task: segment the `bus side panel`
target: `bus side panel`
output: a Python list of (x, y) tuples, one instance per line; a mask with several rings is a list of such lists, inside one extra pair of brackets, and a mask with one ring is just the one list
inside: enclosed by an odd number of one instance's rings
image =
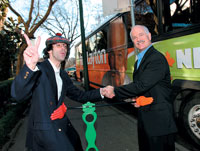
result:
[[(95, 88), (99, 88), (99, 86), (92, 84), (91, 85), (91, 81), (93, 83), (99, 84), (97, 85), (102, 85), (102, 80), (105, 73), (106, 72), (110, 70), (110, 68), (108, 62), (108, 54), (105, 54), (105, 57), (104, 55), (102, 56), (95, 56), (88, 58), (88, 62), (93, 62), (90, 64), (88, 64), (88, 73), (90, 84), (90, 86)], [(103, 61), (99, 61), (103, 59), (101, 58), (103, 57), (107, 58)], [(90, 61), (91, 60), (93, 61)]]
[(127, 68), (126, 73), (131, 80), (132, 81), (133, 81), (133, 77), (134, 65), (137, 59), (136, 56), (134, 49), (135, 48), (128, 48), (127, 64)]
[(82, 79), (81, 74), (81, 73), (83, 70), (82, 60), (80, 59), (78, 60), (77, 58), (76, 63), (76, 72), (77, 80), (80, 81), (81, 81), (81, 77)]
[(158, 42), (154, 44), (155, 48), (162, 52), (166, 57), (168, 61), (170, 68), (172, 79), (172, 80), (179, 79), (187, 80), (200, 81), (199, 75), (200, 75), (200, 49), (200, 42), (199, 44), (200, 38), (200, 33), (195, 33), (197, 34), (193, 34), (176, 38), (168, 39), (170, 40), (165, 40)]
[[(115, 50), (112, 52), (108, 52), (106, 55), (106, 63), (99, 64), (95, 64), (98, 62), (94, 61), (94, 64), (90, 64), (88, 65), (88, 69), (89, 81), (91, 82), (90, 85), (91, 86), (95, 88), (100, 88), (96, 85), (106, 86), (107, 85), (119, 86), (121, 85), (130, 83), (132, 78), (132, 75), (134, 67), (135, 57), (134, 53), (133, 48), (129, 48), (128, 51), (128, 53), (125, 53), (125, 49), (128, 49), (123, 47), (122, 48)], [(114, 67), (111, 69), (112, 64), (114, 64)], [(119, 58), (117, 60), (117, 56), (121, 58)], [(98, 85), (91, 84), (94, 83)], [(112, 56), (113, 57), (108, 57), (108, 56)]]

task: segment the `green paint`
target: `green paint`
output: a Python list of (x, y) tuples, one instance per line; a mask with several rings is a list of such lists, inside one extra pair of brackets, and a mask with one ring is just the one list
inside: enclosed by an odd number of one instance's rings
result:
[(87, 142), (88, 142), (88, 147), (87, 145), (86, 151), (99, 151), (95, 144), (96, 138), (96, 131), (94, 127), (94, 124), (97, 118), (97, 114), (95, 112), (95, 104), (88, 102), (84, 104), (83, 105), (83, 112), (84, 112), (82, 116), (82, 118), (86, 125), (86, 130), (85, 134)]
[[(173, 80), (178, 79), (190, 80), (199, 81), (199, 68), (194, 68), (193, 59), (193, 48), (199, 48), (200, 46), (200, 42), (199, 44), (200, 38), (200, 33), (197, 33), (193, 34), (184, 36), (161, 41), (157, 42), (153, 44), (155, 48), (162, 52), (165, 56), (167, 51), (169, 53), (170, 53), (171, 58), (173, 58), (175, 62), (171, 68), (170, 66), (170, 69)], [(177, 57), (178, 59), (177, 53), (176, 55), (177, 50), (181, 50), (184, 52), (185, 49), (191, 49), (191, 54), (192, 68), (186, 68), (183, 64), (183, 68), (178, 68), (177, 65)]]

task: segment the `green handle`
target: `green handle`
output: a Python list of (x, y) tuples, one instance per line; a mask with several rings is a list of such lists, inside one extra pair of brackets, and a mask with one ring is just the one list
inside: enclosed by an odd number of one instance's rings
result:
[(94, 127), (94, 124), (97, 118), (97, 114), (95, 112), (95, 108), (93, 103), (88, 102), (85, 104), (83, 104), (83, 112), (84, 112), (82, 116), (82, 118), (85, 123), (87, 127), (86, 126), (86, 131), (85, 133), (86, 139), (88, 143), (88, 145), (86, 149), (86, 151), (98, 151), (98, 149), (95, 144), (96, 138), (96, 131)]

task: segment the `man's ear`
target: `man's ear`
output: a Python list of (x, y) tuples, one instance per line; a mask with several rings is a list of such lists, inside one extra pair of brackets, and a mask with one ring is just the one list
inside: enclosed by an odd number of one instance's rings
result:
[(151, 33), (150, 34), (149, 32), (148, 37), (151, 42)]

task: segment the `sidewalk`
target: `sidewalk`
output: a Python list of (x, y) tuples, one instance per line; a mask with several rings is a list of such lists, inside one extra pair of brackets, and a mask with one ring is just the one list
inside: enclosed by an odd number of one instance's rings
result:
[[(138, 151), (137, 130), (137, 119), (133, 115), (131, 110), (127, 111), (128, 110), (120, 110), (112, 106), (102, 107), (96, 108), (97, 117), (97, 121), (95, 123), (95, 127), (97, 136), (96, 140), (96, 144), (99, 150), (100, 151)], [(12, 138), (4, 147), (2, 151), (26, 151), (25, 144), (28, 116), (27, 114), (25, 117), (18, 122), (12, 133)], [(87, 148), (87, 143), (85, 137), (85, 132), (86, 126), (82, 119), (82, 110), (67, 110), (67, 114), (72, 123), (79, 134), (82, 142), (83, 148)], [(80, 106), (81, 104), (66, 98), (64, 102), (65, 102), (66, 106)], [(176, 142), (176, 151), (190, 151), (181, 145)], [(107, 103), (102, 101), (95, 104), (105, 104)]]
[[(96, 144), (99, 150), (100, 151), (138, 151), (137, 132), (137, 120), (122, 112), (113, 107), (108, 107), (110, 108), (102, 108), (97, 110), (98, 118), (96, 122), (96, 127), (97, 137)], [(20, 121), (19, 122), (18, 127), (19, 127), (14, 138), (10, 142), (10, 147), (7, 149), (1, 151), (26, 151), (25, 145), (26, 131), (26, 127), (28, 119), (28, 115), (25, 118)], [(69, 115), (71, 121), (75, 128), (78, 132), (81, 137), (83, 148), (87, 147), (87, 143), (84, 136), (85, 136), (85, 125), (82, 120), (81, 117), (82, 112), (81, 111), (73, 110), (69, 110), (68, 113), (68, 117)], [(183, 147), (183, 146), (176, 143), (176, 151), (190, 151)], [(76, 103), (75, 106), (77, 106)]]
[[(135, 125), (136, 125), (137, 121), (128, 115), (120, 111), (113, 107), (107, 107), (105, 108), (97, 108), (96, 112), (98, 116), (95, 127), (97, 135), (96, 142), (96, 146), (98, 147), (99, 151), (138, 151), (137, 133), (137, 129)], [(28, 119), (28, 115), (25, 118), (21, 120), (19, 129), (18, 130), (15, 137), (13, 138), (12, 143), (13, 143), (8, 150), (1, 150), (4, 151), (26, 151), (25, 145), (26, 131), (26, 127)], [(87, 143), (85, 137), (85, 131), (86, 127), (85, 124), (82, 119), (82, 110), (68, 110), (67, 113), (72, 123), (79, 134), (81, 138), (83, 148), (87, 148)], [(70, 106), (80, 106), (80, 103), (75, 102), (68, 99), (64, 102)], [(101, 102), (99, 103), (103, 103), (105, 102)]]
[(25, 116), (25, 118), (21, 119), (16, 126), (14, 131), (17, 131), (12, 133), (17, 133), (15, 134), (17, 135), (13, 134), (14, 136), (14, 138), (8, 142), (7, 146), (8, 145), (10, 145), (3, 148), (5, 149), (1, 151), (26, 151), (25, 146), (26, 131), (27, 127), (28, 116)]

